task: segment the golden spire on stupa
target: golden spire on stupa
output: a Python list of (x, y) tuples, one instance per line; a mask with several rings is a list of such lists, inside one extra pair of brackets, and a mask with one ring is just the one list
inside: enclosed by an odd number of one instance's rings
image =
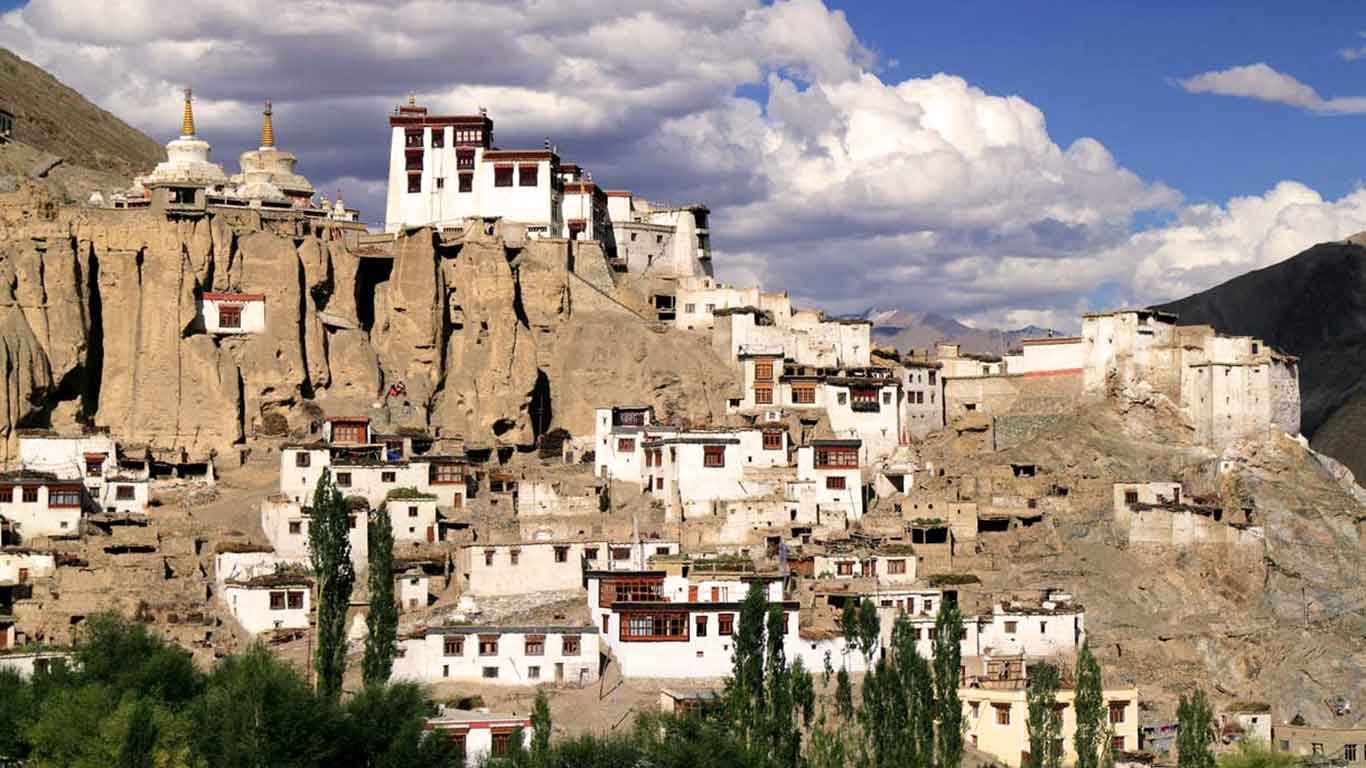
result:
[(184, 91), (184, 101), (182, 127), (182, 136), (195, 136), (195, 129), (192, 108), (192, 93), (191, 89), (187, 87)]
[(264, 107), (261, 140), (261, 148), (273, 148), (275, 144), (272, 119), (272, 104), (270, 100), (267, 100)]

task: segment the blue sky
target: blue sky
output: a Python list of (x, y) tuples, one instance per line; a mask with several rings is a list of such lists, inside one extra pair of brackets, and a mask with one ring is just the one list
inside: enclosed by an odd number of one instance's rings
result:
[(910, 12), (902, 2), (837, 2), (853, 26), (881, 54), (898, 62), (887, 74), (898, 77), (922, 76), (941, 71), (958, 74), (990, 92), (1022, 95), (1047, 113), (1050, 133), (1062, 144), (1084, 135), (1101, 139), (1124, 165), (1146, 178), (1162, 180), (1180, 190), (1189, 200), (1219, 200), (1263, 190), (1283, 179), (1300, 179), (1331, 198), (1347, 193), (1363, 176), (1360, 147), (1366, 135), (1366, 116), (1317, 116), (1280, 104), (1186, 93), (1173, 81), (1199, 73), (1262, 60), (1329, 95), (1366, 95), (1366, 61), (1346, 62), (1336, 52), (1366, 45), (1366, 6), (1343, 2), (1249, 4), (1244, 2), (1053, 3), (969, 2), (937, 4), (933, 13)]
[(284, 5), (272, 0), (180, 0), (175, 15), (151, 0), (81, 0), (0, 1), (0, 41), (152, 136), (166, 140), (178, 124), (178, 89), (194, 85), (201, 130), (231, 171), (237, 153), (254, 145), (261, 99), (274, 99), (277, 134), (320, 190), (341, 189), (371, 222), (383, 218), (387, 137), (383, 117), (410, 87), (436, 111), (491, 110), (503, 146), (538, 145), (546, 135), (604, 185), (668, 201), (701, 200), (711, 205), (717, 270), (726, 281), (789, 290), (797, 300), (843, 312), (890, 306), (946, 313), (975, 324), (1072, 326), (1080, 311), (1178, 298), (1324, 241), (1366, 230), (1366, 197), (1356, 151), (1366, 119), (1366, 9), (1343, 3), (1253, 7), (1244, 3), (1044, 4), (969, 1), (940, 5), (829, 0), (438, 0), (402, 9), (400, 0), (320, 0)]

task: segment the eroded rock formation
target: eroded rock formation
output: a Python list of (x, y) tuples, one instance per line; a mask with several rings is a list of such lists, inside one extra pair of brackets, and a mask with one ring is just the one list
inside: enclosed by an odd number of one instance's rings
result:
[[(181, 218), (143, 211), (47, 208), (34, 217), (30, 190), (19, 195), (30, 214), (0, 232), (0, 356), (6, 383), (0, 429), (12, 449), (18, 427), (86, 424), (110, 428), (122, 441), (145, 443), (169, 461), (196, 461), (212, 456), (229, 461), (257, 435), (316, 431), (319, 414), (366, 414), (384, 428), (413, 427), (482, 447), (532, 447), (543, 433), (559, 427), (579, 435), (591, 431), (595, 405), (644, 400), (677, 418), (717, 419), (734, 384), (729, 368), (698, 338), (665, 332), (639, 311), (640, 301), (617, 287), (599, 249), (556, 239), (529, 240), (513, 225), (471, 229), (464, 237), (418, 229), (379, 249), (358, 247), (361, 232), (326, 221), (267, 217), (251, 211), (217, 211)], [(222, 335), (206, 333), (198, 305), (203, 292), (264, 294), (267, 320), (262, 334)]]

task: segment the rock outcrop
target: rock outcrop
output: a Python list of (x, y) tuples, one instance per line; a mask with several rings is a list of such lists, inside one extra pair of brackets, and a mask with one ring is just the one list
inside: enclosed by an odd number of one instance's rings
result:
[[(184, 218), (142, 211), (59, 208), (20, 217), (12, 206), (32, 204), (32, 191), (0, 197), (0, 211), (12, 224), (0, 238), (0, 300), (10, 308), (0, 323), (7, 391), (0, 431), (12, 443), (17, 427), (86, 425), (108, 428), (123, 441), (145, 443), (167, 462), (238, 456), (258, 435), (315, 434), (319, 415), (368, 414), (381, 428), (414, 428), (479, 447), (531, 447), (552, 428), (580, 435), (592, 430), (593, 409), (603, 403), (644, 401), (679, 419), (717, 420), (735, 383), (730, 369), (700, 338), (668, 332), (636, 309), (640, 301), (615, 285), (600, 249), (556, 239), (529, 240), (513, 225), (471, 229), (464, 237), (419, 229), (396, 238), (386, 251), (359, 253), (360, 230), (330, 222), (225, 210)], [(265, 295), (266, 328), (257, 334), (225, 335), (206, 333), (199, 303), (206, 291)]]

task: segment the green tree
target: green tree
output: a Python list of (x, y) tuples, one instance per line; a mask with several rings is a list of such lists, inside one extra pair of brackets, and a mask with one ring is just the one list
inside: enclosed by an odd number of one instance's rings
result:
[(731, 678), (727, 682), (726, 695), (730, 720), (735, 726), (742, 742), (751, 746), (764, 736), (762, 717), (766, 709), (764, 667), (766, 649), (764, 640), (767, 609), (767, 600), (762, 583), (754, 582), (751, 586), (741, 606), (739, 620), (733, 639), (733, 669)]
[[(936, 619), (933, 662), (935, 698), (939, 725), (936, 741), (937, 762), (941, 766), (957, 766), (961, 763), (963, 748), (963, 723), (962, 706), (957, 692), (961, 671), (961, 655), (962, 617), (956, 601), (941, 601)], [(926, 756), (926, 765), (935, 763), (933, 756)]]
[(531, 721), (533, 730), (532, 755), (533, 759), (541, 761), (548, 757), (552, 725), (551, 714), (548, 699), (544, 690), (538, 690), (534, 705)]
[(847, 669), (842, 666), (836, 673), (836, 689), (835, 696), (837, 712), (846, 720), (852, 720), (854, 713), (853, 697), (851, 680)]
[(1061, 733), (1061, 718), (1057, 708), (1057, 694), (1060, 683), (1058, 667), (1048, 663), (1038, 663), (1030, 667), (1027, 696), (1027, 728), (1029, 744), (1030, 768), (1059, 768), (1062, 762)]
[(121, 739), (111, 726), (106, 728), (105, 719), (119, 704), (108, 688), (98, 682), (74, 687), (65, 687), (52, 691), (41, 704), (37, 717), (26, 733), (32, 764), (40, 766), (68, 766), (74, 768), (98, 768), (116, 764)]
[(1178, 719), (1177, 747), (1178, 751), (1178, 768), (1214, 768), (1215, 761), (1210, 749), (1210, 729), (1213, 718), (1212, 710), (1203, 691), (1197, 688), (1188, 699), (1183, 693), (1179, 700), (1177, 713)]
[(129, 621), (113, 613), (102, 612), (89, 616), (76, 637), (75, 656), (79, 671), (76, 675), (76, 684), (98, 683), (122, 694), (130, 692), (172, 704), (187, 701), (198, 694), (204, 681), (187, 651), (167, 643), (160, 637), (148, 631), (145, 625)]
[(349, 764), (369, 768), (425, 768), (450, 765), (458, 748), (450, 741), (423, 729), (429, 706), (422, 688), (414, 683), (402, 682), (388, 685), (379, 684), (367, 686), (343, 706), (344, 718), (341, 739), (334, 752), (339, 756), (345, 756)]
[(894, 663), (902, 695), (898, 705), (907, 709), (905, 726), (903, 764), (916, 768), (929, 768), (933, 761), (934, 747), (934, 723), (935, 717), (933, 675), (928, 661), (918, 653), (916, 629), (905, 615), (899, 615), (893, 626), (891, 641)]
[(355, 578), (349, 538), (348, 507), (341, 493), (334, 484), (329, 469), (324, 469), (316, 486), (310, 514), (309, 537), (311, 561), (317, 588), (316, 646), (314, 664), (317, 675), (317, 690), (326, 701), (337, 702), (340, 697), (346, 662), (346, 617)]
[(1075, 705), (1076, 728), (1074, 738), (1074, 747), (1077, 755), (1076, 768), (1099, 768), (1107, 722), (1107, 713), (1103, 696), (1103, 686), (1100, 667), (1089, 648), (1089, 644), (1084, 643), (1078, 655), (1075, 676), (1076, 684)]
[(19, 676), (16, 671), (8, 669), (0, 669), (0, 764), (10, 761), (21, 761), (28, 753), (28, 743), (22, 734), (31, 725), (34, 709), (36, 705), (33, 687)]
[(382, 504), (370, 516), (368, 527), (368, 561), (369, 609), (366, 622), (367, 632), (362, 663), (363, 678), (366, 685), (388, 683), (397, 649), (398, 610), (394, 595), (393, 550), (394, 543), (391, 520), (386, 504)]
[(154, 768), (155, 763), (154, 759), (160, 733), (154, 720), (154, 711), (152, 705), (145, 700), (140, 699), (133, 703), (122, 745), (119, 751), (116, 765), (120, 768)]
[(259, 642), (244, 653), (220, 660), (207, 679), (206, 690), (192, 711), (194, 761), (208, 768), (241, 768), (331, 765), (335, 759), (338, 745), (344, 745), (341, 715), (332, 704), (315, 693), (295, 669), (275, 658)]
[(1239, 742), (1237, 751), (1222, 754), (1218, 760), (1218, 768), (1291, 768), (1299, 762), (1291, 753), (1273, 751), (1268, 745), (1262, 742), (1245, 738)]

